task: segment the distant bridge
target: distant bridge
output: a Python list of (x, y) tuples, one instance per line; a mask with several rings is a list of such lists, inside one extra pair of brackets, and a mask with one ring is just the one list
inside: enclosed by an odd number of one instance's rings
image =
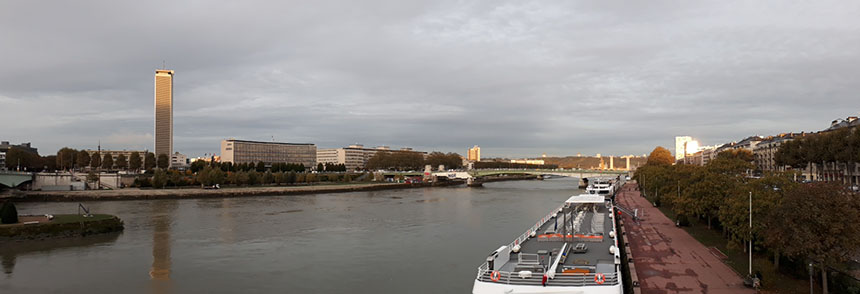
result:
[(0, 171), (0, 184), (9, 188), (13, 188), (18, 186), (26, 182), (33, 180), (33, 173), (22, 172), (6, 171)]
[[(548, 175), (577, 178), (582, 179), (592, 177), (625, 175), (629, 171), (617, 170), (583, 170), (539, 169), (480, 169), (482, 170), (460, 171), (440, 171), (432, 172), (432, 175), (439, 177), (457, 178), (460, 179), (479, 178), (489, 176), (507, 174)], [(383, 175), (393, 176), (395, 175), (408, 176), (422, 176), (424, 172), (388, 172)]]

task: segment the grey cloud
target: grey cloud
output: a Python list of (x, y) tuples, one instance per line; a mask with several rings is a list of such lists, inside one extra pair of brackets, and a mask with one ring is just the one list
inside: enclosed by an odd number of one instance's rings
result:
[(464, 153), (472, 144), (482, 145), (487, 156), (521, 156), (587, 154), (642, 154), (659, 145), (670, 146), (675, 135), (692, 135), (706, 144), (717, 144), (755, 134), (822, 129), (833, 118), (856, 114), (860, 52), (860, 23), (856, 19), (860, 5), (842, 2), (651, 1), (645, 2), (569, 1), (331, 1), (264, 2), (81, 1), (46, 4), (16, 1), (0, 3), (0, 65), (0, 121), (3, 140), (31, 141), (46, 154), (64, 146), (90, 148), (100, 140), (114, 149), (152, 149), (152, 74), (164, 59), (175, 72), (175, 149), (193, 156), (217, 151), (222, 138), (313, 142), (324, 148), (356, 143), (399, 146)]

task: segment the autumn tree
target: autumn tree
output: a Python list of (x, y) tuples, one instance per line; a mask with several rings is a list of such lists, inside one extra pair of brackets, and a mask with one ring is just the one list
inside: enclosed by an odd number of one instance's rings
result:
[(674, 159), (670, 151), (662, 146), (658, 146), (653, 150), (647, 158), (646, 164), (655, 165), (670, 165), (674, 163)]

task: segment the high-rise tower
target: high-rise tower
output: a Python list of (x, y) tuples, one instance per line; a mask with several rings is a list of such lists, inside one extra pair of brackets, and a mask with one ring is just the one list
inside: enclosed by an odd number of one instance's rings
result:
[(155, 88), (155, 155), (164, 154), (170, 157), (173, 153), (173, 126), (172, 122), (173, 114), (173, 80), (174, 70), (156, 69), (154, 88)]

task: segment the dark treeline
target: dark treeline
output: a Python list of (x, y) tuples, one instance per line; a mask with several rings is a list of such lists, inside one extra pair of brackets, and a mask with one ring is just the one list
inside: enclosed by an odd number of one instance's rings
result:
[(790, 166), (796, 168), (803, 168), (812, 163), (819, 164), (829, 162), (843, 163), (853, 165), (860, 161), (860, 131), (860, 127), (855, 127), (851, 128), (844, 128), (828, 132), (815, 134), (810, 134), (791, 141), (784, 142), (774, 155), (774, 159), (777, 165), (786, 166)]
[(346, 165), (344, 164), (324, 163), (326, 164), (320, 163), (318, 163), (317, 167), (317, 171), (324, 172), (343, 172), (347, 171)]
[(474, 163), (473, 167), (476, 169), (494, 169), (498, 168), (511, 169), (554, 169), (558, 168), (558, 165), (551, 164), (547, 165), (535, 165), (531, 164), (515, 163), (496, 161), (480, 161)]
[(141, 175), (135, 178), (134, 187), (153, 187), (158, 188), (192, 186), (232, 185), (237, 186), (276, 185), (312, 184), (322, 182), (341, 182), (346, 183), (356, 181), (368, 181), (373, 179), (371, 175), (359, 173), (318, 173), (287, 171), (269, 171), (259, 172), (255, 169), (246, 170), (226, 171), (219, 167), (205, 166), (196, 173), (192, 173), (190, 169), (185, 171), (157, 169), (150, 175)]
[(380, 151), (368, 160), (366, 167), (369, 170), (385, 169), (390, 170), (423, 170), (425, 165), (430, 165), (434, 168), (444, 164), (446, 168), (455, 169), (462, 167), (462, 157), (456, 153), (449, 153), (445, 154), (440, 152), (433, 152), (428, 155), (426, 161), (423, 154), (416, 152)]
[(42, 156), (13, 146), (7, 153), (6, 167), (10, 170), (16, 170), (20, 165), (21, 171), (46, 172), (50, 172), (62, 170), (85, 170), (83, 169), (112, 171), (113, 170), (130, 170), (151, 169), (157, 166), (165, 169), (169, 163), (169, 157), (163, 154), (157, 158), (153, 153), (149, 152), (142, 154), (135, 152), (130, 153), (130, 156), (120, 155), (115, 159), (111, 156), (107, 156), (103, 155), (98, 152), (91, 153), (84, 150), (77, 150), (66, 147), (59, 150), (56, 155)]
[(231, 162), (226, 162), (222, 163), (216, 162), (207, 162), (198, 160), (194, 162), (189, 166), (189, 170), (193, 173), (197, 173), (207, 166), (219, 169), (224, 172), (251, 171), (263, 172), (267, 171), (276, 172), (303, 172), (308, 169), (303, 164), (297, 163), (273, 163), (268, 165), (262, 161), (255, 163), (241, 163), (235, 164)]
[[(860, 219), (860, 197), (840, 184), (823, 182), (808, 184), (798, 184), (790, 173), (766, 173), (761, 177), (756, 178), (748, 176), (754, 168), (752, 154), (745, 150), (734, 150), (722, 152), (705, 166), (677, 164), (671, 165), (671, 153), (659, 146), (649, 157), (647, 164), (637, 169), (634, 177), (647, 198), (656, 205), (668, 208), (676, 215), (676, 221), (685, 226), (696, 219), (721, 232), (728, 242), (729, 248), (740, 249), (753, 242), (755, 252), (773, 254), (775, 267), (779, 268), (780, 257), (785, 258), (796, 267), (799, 263), (801, 271), (794, 274), (800, 276), (806, 259), (816, 260), (821, 266), (835, 266), (850, 259), (850, 253), (860, 251), (860, 228), (845, 222)], [(753, 228), (749, 228), (750, 191), (752, 194), (752, 208)]]

